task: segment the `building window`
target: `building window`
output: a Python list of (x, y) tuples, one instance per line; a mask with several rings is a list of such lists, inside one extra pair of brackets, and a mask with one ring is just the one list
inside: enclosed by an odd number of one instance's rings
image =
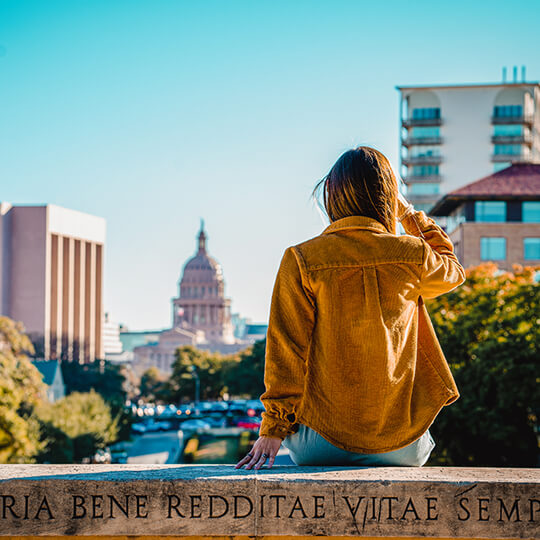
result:
[(530, 223), (540, 223), (540, 201), (522, 201), (522, 221)]
[(480, 222), (506, 222), (506, 201), (475, 201), (475, 221)]
[(480, 256), (481, 260), (485, 261), (490, 260), (506, 260), (506, 237), (481, 237), (480, 248)]
[(440, 127), (436, 126), (414, 126), (411, 131), (411, 136), (415, 138), (436, 138), (440, 137)]
[(439, 175), (439, 165), (416, 165), (418, 166), (413, 166), (412, 171), (412, 175), (417, 176), (422, 176)]
[(440, 108), (415, 108), (412, 112), (412, 119), (436, 119), (440, 118)]
[(520, 155), (522, 150), (522, 146), (518, 144), (512, 145), (495, 145), (494, 150), (494, 155)]
[(518, 124), (505, 124), (501, 125), (494, 125), (494, 136), (519, 136), (523, 135), (523, 126)]
[(440, 183), (416, 183), (408, 186), (408, 194), (413, 195), (435, 195), (440, 193)]
[(523, 239), (523, 243), (524, 259), (527, 260), (540, 260), (540, 238), (536, 237), (529, 237)]
[(428, 157), (432, 156), (439, 157), (440, 155), (440, 147), (436, 146), (421, 146), (417, 147), (413, 147), (410, 151), (411, 157)]
[(522, 105), (506, 105), (502, 106), (494, 106), (494, 117), (521, 117), (523, 113), (523, 109)]

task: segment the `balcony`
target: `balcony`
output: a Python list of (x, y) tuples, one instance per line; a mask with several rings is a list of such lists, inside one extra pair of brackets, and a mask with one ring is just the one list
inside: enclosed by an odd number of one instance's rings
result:
[(439, 118), (406, 118), (402, 119), (402, 126), (405, 128), (415, 127), (422, 126), (438, 126), (442, 125), (442, 118), (438, 117)]
[(532, 162), (532, 158), (528, 155), (526, 156), (522, 154), (514, 154), (506, 153), (504, 154), (493, 154), (491, 158), (491, 162), (500, 162), (523, 163), (527, 163)]
[(404, 157), (402, 159), (402, 164), (406, 166), (415, 165), (428, 165), (432, 164), (436, 165), (442, 163), (442, 156), (428, 155), (424, 155), (426, 156), (422, 156)]
[(406, 147), (414, 146), (419, 145), (438, 145), (442, 144), (442, 137), (408, 137), (402, 140), (402, 145)]
[(492, 124), (521, 124), (532, 125), (534, 122), (534, 117), (531, 115), (518, 115), (514, 116), (492, 116)]
[(496, 144), (525, 144), (529, 146), (532, 145), (532, 135), (529, 133), (525, 134), (517, 135), (492, 135), (491, 141)]
[(431, 174), (429, 175), (408, 175), (402, 179), (407, 185), (411, 183), (427, 183), (442, 182), (442, 176), (439, 174)]

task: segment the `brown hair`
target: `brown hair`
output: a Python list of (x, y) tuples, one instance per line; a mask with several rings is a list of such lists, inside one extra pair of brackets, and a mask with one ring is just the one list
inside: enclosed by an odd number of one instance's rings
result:
[(346, 217), (356, 215), (362, 215), (370, 217), (382, 223), (390, 233), (396, 234), (396, 220), (398, 184), (391, 166), (387, 158), (379, 151), (367, 146), (360, 146), (346, 152), (339, 158), (330, 171), (322, 180), (318, 182), (313, 191), (313, 196), (317, 198), (319, 190), (323, 190), (324, 207), (331, 222)]

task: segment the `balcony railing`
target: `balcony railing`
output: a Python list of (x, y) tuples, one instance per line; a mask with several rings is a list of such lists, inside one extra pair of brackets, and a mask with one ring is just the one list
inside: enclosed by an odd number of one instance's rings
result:
[(442, 182), (442, 177), (440, 174), (420, 175), (414, 175), (410, 174), (403, 178), (403, 180), (406, 184), (427, 182), (431, 183), (436, 182)]
[(442, 163), (442, 156), (428, 155), (423, 156), (403, 157), (402, 160), (403, 165), (410, 166), (408, 165), (438, 164)]
[(437, 145), (442, 144), (442, 137), (406, 137), (402, 142), (403, 146), (407, 147), (417, 145)]
[(406, 118), (402, 119), (402, 126), (405, 128), (421, 126), (438, 126), (442, 125), (442, 118)]
[(508, 153), (502, 154), (493, 154), (491, 158), (491, 162), (504, 162), (521, 163), (525, 163), (532, 162), (532, 158), (528, 155), (527, 156), (519, 154), (510, 154)]
[(492, 116), (492, 124), (524, 124), (531, 125), (534, 123), (534, 119), (532, 115), (517, 115), (513, 116)]
[(434, 205), (443, 195), (441, 194), (414, 194), (408, 193), (406, 196), (408, 201), (410, 201), (413, 205), (418, 204), (428, 204), (430, 203)]
[(493, 135), (491, 139), (493, 143), (500, 144), (523, 144), (532, 145), (532, 135), (529, 133), (526, 134), (514, 135)]

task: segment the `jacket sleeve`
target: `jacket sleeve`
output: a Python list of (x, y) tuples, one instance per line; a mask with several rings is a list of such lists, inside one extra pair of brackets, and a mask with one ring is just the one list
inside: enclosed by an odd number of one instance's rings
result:
[(454, 253), (454, 247), (451, 240), (445, 231), (431, 218), (422, 211), (415, 211), (401, 220), (402, 225), (407, 233), (416, 236), (421, 237), (424, 249), (423, 259), (420, 278), (420, 294), (425, 298), (433, 298), (452, 290), (464, 282), (466, 278), (465, 271)]
[(262, 421), (259, 432), (261, 436), (277, 437), (282, 439), (295, 431), (291, 428), (297, 421), (297, 413), (303, 393), (307, 356), (315, 319), (315, 304), (313, 295), (308, 285), (303, 258), (297, 248), (289, 247), (283, 255), (273, 289), (266, 345), (264, 377), (265, 391), (260, 397), (265, 409), (262, 415)]

